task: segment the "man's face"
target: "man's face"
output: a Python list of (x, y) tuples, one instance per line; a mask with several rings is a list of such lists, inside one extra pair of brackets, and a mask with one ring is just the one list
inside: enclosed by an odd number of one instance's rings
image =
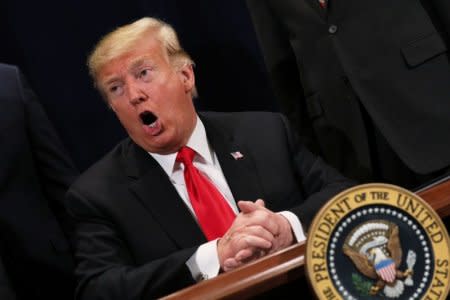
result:
[(194, 86), (194, 77), (192, 66), (188, 65), (177, 68), (171, 65), (158, 40), (154, 38), (150, 38), (137, 42), (133, 50), (113, 60), (99, 70), (97, 80), (100, 88), (104, 93), (111, 108), (112, 108), (134, 142), (149, 152), (164, 154), (172, 153), (178, 151), (180, 147), (186, 144), (195, 126), (196, 114), (192, 101), (191, 92)]

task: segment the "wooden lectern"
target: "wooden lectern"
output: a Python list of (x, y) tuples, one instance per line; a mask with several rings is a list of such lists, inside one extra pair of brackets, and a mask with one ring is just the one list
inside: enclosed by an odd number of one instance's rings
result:
[[(168, 300), (179, 299), (245, 299), (258, 296), (269, 290), (292, 282), (297, 279), (305, 276), (304, 271), (304, 262), (305, 244), (297, 244), (283, 250), (263, 258), (238, 269), (221, 275), (215, 278), (202, 282), (169, 295), (162, 299)], [(415, 192), (421, 197), (436, 211), (441, 218), (450, 216), (450, 176)], [(296, 298), (301, 298), (299, 294)]]

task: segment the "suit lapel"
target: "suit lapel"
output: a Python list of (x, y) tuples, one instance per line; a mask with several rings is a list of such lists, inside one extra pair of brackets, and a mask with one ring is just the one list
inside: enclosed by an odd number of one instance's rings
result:
[[(206, 114), (202, 114), (201, 118), (204, 124), (209, 142), (216, 153), (220, 163), (223, 172), (235, 200), (254, 200), (264, 197), (263, 193), (253, 158), (249, 149), (243, 142), (239, 142), (234, 131), (226, 126), (221, 126)], [(240, 152), (244, 157), (235, 159), (231, 154), (233, 152)]]
[(196, 221), (174, 187), (171, 183), (167, 175), (157, 162), (147, 153), (137, 145), (131, 142), (125, 158), (126, 166), (128, 176), (133, 179), (129, 186), (129, 188), (146, 208), (167, 234), (180, 248), (188, 248), (207, 241)]

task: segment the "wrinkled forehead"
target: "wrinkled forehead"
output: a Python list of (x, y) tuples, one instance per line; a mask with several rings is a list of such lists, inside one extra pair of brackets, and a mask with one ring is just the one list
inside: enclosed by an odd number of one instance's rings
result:
[(147, 38), (145, 39), (138, 40), (122, 51), (116, 51), (112, 54), (106, 55), (101, 65), (98, 66), (96, 76), (97, 83), (103, 80), (105, 76), (109, 75), (118, 71), (123, 72), (129, 71), (145, 63), (155, 65), (159, 65), (171, 62), (162, 44), (158, 39), (152, 38)]
[(149, 54), (163, 55), (167, 57), (168, 55), (161, 37), (159, 29), (155, 28), (151, 28), (137, 34), (131, 35), (119, 34), (110, 36), (101, 42), (95, 51), (92, 57), (92, 61), (94, 62), (95, 74), (106, 65), (122, 57), (128, 56), (137, 50), (145, 51)]

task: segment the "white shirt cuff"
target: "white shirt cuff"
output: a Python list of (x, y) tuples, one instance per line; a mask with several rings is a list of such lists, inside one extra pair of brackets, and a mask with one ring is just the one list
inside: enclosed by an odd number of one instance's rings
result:
[(302, 242), (306, 240), (306, 238), (300, 221), (298, 217), (293, 213), (289, 211), (283, 211), (278, 213), (280, 214), (286, 218), (290, 224), (297, 242)]
[(218, 256), (217, 251), (217, 239), (201, 245), (193, 255), (189, 259), (186, 264), (195, 280), (198, 281), (204, 280), (215, 277), (219, 274), (220, 269), (220, 265)]

